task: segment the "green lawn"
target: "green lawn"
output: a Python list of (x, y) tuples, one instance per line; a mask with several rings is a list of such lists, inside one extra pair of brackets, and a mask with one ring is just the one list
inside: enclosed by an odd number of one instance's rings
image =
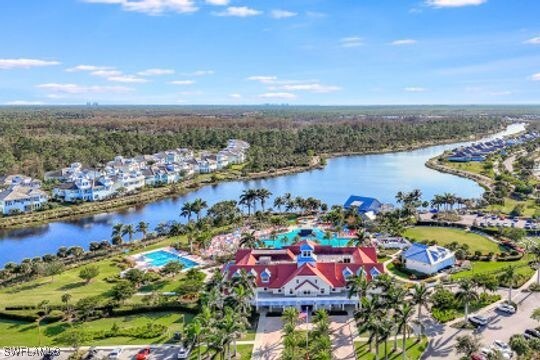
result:
[(480, 235), (459, 229), (443, 227), (437, 227), (419, 226), (406, 229), (403, 235), (413, 241), (434, 240), (441, 246), (445, 246), (453, 242), (456, 242), (460, 244), (467, 244), (469, 247), (469, 251), (473, 253), (478, 250), (485, 254), (490, 253), (488, 252), (498, 253), (505, 250), (504, 248), (484, 237)]
[[(419, 360), (427, 345), (427, 338), (422, 339), (420, 342), (416, 342), (416, 338), (411, 338), (406, 340), (407, 360)], [(373, 353), (369, 353), (369, 347), (366, 342), (356, 341), (354, 343), (358, 360), (372, 360), (376, 358), (375, 349), (373, 345)], [(402, 342), (401, 338), (398, 338), (398, 348), (396, 352), (392, 352), (394, 341), (388, 341), (387, 344), (388, 358), (391, 360), (401, 360), (402, 358), (401, 346)], [(382, 359), (384, 355), (384, 342), (378, 345), (379, 353), (379, 358)]]
[(534, 271), (528, 264), (529, 260), (527, 256), (526, 256), (521, 259), (517, 261), (507, 262), (499, 262), (491, 261), (487, 262), (481, 261), (471, 261), (472, 266), (471, 270), (461, 272), (451, 275), (451, 279), (456, 280), (472, 277), (476, 272), (476, 274), (487, 273), (494, 273), (496, 274), (502, 272), (505, 267), (512, 266), (517, 266), (517, 273), (522, 275), (528, 279), (531, 277)]
[(488, 205), (487, 210), (491, 212), (496, 212), (496, 211), (500, 212), (504, 214), (508, 214), (514, 209), (517, 204), (523, 204), (525, 207), (523, 211), (523, 216), (529, 217), (533, 216), (540, 207), (536, 206), (534, 200), (531, 199), (526, 201), (518, 201), (514, 199), (509, 198), (505, 198), (504, 205)]
[[(173, 333), (182, 329), (184, 318), (183, 314), (176, 312), (158, 312), (152, 313), (134, 315), (122, 317), (105, 318), (84, 323), (80, 328), (95, 331), (110, 329), (115, 323), (121, 328), (142, 326), (149, 322), (154, 322), (167, 326), (170, 334), (152, 339), (139, 339), (127, 337), (116, 337), (100, 340), (95, 340), (83, 345), (116, 345), (120, 344), (124, 345), (151, 344), (163, 343), (170, 339)], [(70, 324), (63, 322), (54, 323), (41, 326), (41, 344), (36, 323), (28, 323), (24, 322), (0, 319), (0, 346), (18, 346), (61, 345), (68, 346), (72, 344), (62, 344), (57, 337), (70, 328)], [(186, 313), (185, 318), (186, 323), (191, 322), (192, 315)]]
[(457, 162), (449, 162), (444, 162), (444, 166), (455, 169), (463, 171), (486, 176), (492, 178), (496, 177), (493, 169), (485, 170), (483, 162), (469, 162), (465, 163)]

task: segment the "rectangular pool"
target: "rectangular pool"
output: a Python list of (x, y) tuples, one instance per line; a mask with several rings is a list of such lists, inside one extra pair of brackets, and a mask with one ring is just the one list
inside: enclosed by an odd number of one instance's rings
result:
[(164, 266), (169, 263), (174, 261), (179, 262), (183, 265), (184, 269), (190, 269), (201, 264), (181, 256), (165, 250), (158, 250), (156, 251), (150, 252), (143, 255), (144, 259), (154, 267), (160, 267)]
[(282, 248), (283, 246), (287, 246), (304, 239), (313, 240), (317, 241), (320, 245), (329, 245), (335, 247), (343, 247), (348, 246), (350, 239), (336, 236), (333, 233), (331, 236), (327, 237), (325, 232), (322, 229), (314, 228), (308, 236), (301, 236), (301, 229), (292, 230), (288, 232), (277, 235), (276, 239), (272, 239), (266, 238), (262, 239), (266, 247), (277, 248)]

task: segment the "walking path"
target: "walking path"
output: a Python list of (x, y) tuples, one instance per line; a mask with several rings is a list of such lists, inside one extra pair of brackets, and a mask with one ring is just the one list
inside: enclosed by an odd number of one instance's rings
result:
[(330, 316), (330, 336), (332, 343), (332, 351), (333, 359), (338, 360), (354, 360), (355, 358), (354, 338), (356, 331), (356, 327), (354, 317), (350, 316)]
[(280, 317), (267, 317), (266, 313), (262, 313), (259, 318), (257, 332), (255, 338), (252, 356), (252, 360), (279, 360), (283, 348), (282, 343), (282, 331), (283, 324)]

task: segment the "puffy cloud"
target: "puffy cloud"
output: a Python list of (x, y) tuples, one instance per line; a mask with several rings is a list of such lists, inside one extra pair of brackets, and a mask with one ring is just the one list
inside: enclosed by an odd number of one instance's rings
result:
[(487, 2), (487, 0), (426, 0), (426, 3), (428, 6), (440, 8), (452, 8), (468, 6), (475, 6), (483, 4)]
[(169, 82), (174, 85), (191, 85), (195, 83), (195, 81), (191, 80), (177, 80)]
[(242, 17), (246, 17), (255, 16), (262, 14), (262, 12), (258, 10), (244, 6), (237, 7), (233, 6), (230, 6), (232, 7), (228, 7), (225, 11), (215, 13), (215, 15), (220, 16)]
[(338, 91), (342, 89), (337, 86), (325, 85), (318, 83), (309, 83), (307, 84), (291, 84), (278, 87), (283, 90), (290, 91), (305, 91), (319, 93), (328, 93)]
[(348, 48), (358, 47), (363, 45), (363, 39), (357, 36), (353, 36), (349, 37), (341, 38), (339, 42), (341, 47)]
[(272, 18), (279, 19), (288, 18), (293, 17), (298, 15), (296, 14), (298, 13), (285, 10), (276, 9), (271, 11), (270, 15)]
[(417, 43), (417, 41), (413, 39), (400, 39), (392, 42), (391, 45), (397, 46), (408, 45), (412, 45)]
[(535, 81), (540, 81), (540, 73), (537, 73), (532, 75), (532, 80)]
[(175, 72), (174, 70), (170, 69), (150, 68), (152, 69), (147, 69), (143, 71), (138, 72), (137, 75), (142, 76), (157, 76), (174, 74)]
[(82, 0), (88, 3), (113, 4), (120, 5), (125, 11), (129, 11), (145, 13), (151, 15), (159, 15), (166, 12), (189, 13), (195, 12), (199, 9), (195, 4), (195, 0)]
[(114, 82), (131, 83), (145, 83), (149, 80), (142, 78), (131, 75), (124, 75), (120, 74), (122, 75), (118, 75), (107, 77), (107, 80)]
[(96, 71), (109, 70), (114, 68), (106, 66), (85, 65), (77, 65), (77, 66), (66, 69), (67, 72), (75, 72), (88, 71), (92, 72)]
[(529, 44), (538, 45), (540, 45), (540, 37), (533, 37), (533, 38), (527, 40), (523, 43)]
[(38, 88), (46, 90), (57, 93), (70, 94), (110, 93), (115, 93), (128, 92), (134, 90), (128, 87), (118, 86), (85, 86), (76, 84), (68, 83), (45, 83), (35, 86)]
[(259, 95), (260, 98), (269, 99), (282, 99), (287, 100), (294, 99), (298, 96), (292, 93), (282, 92), (267, 92), (269, 93), (264, 93)]
[(230, 96), (229, 97), (233, 98), (234, 99), (241, 99), (242, 97), (242, 95), (238, 93), (232, 93), (228, 95)]
[(122, 74), (122, 72), (118, 70), (109, 70), (103, 69), (105, 70), (98, 70), (90, 72), (90, 74), (94, 76), (105, 77), (107, 78), (112, 77), (121, 76)]
[(180, 75), (185, 76), (198, 76), (196, 77), (202, 76), (213, 75), (215, 72), (212, 70), (199, 70), (189, 73), (183, 73)]
[(251, 76), (246, 79), (252, 81), (257, 81), (266, 84), (270, 84), (274, 83), (277, 79), (277, 77), (275, 76), (258, 75), (256, 76)]
[(20, 58), (15, 59), (0, 59), (0, 69), (8, 70), (13, 69), (28, 69), (30, 68), (41, 67), (58, 65), (61, 63), (57, 61), (51, 61), (36, 59)]
[(415, 93), (419, 92), (423, 92), (427, 91), (427, 89), (422, 87), (406, 87), (404, 90), (407, 92), (415, 92)]
[(206, 4), (207, 3), (211, 5), (220, 6), (224, 6), (228, 5), (230, 1), (228, 0), (206, 0)]

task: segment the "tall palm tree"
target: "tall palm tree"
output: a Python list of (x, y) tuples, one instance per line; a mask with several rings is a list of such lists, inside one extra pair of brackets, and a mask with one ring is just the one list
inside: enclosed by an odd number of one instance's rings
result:
[(192, 204), (192, 210), (196, 215), (197, 221), (201, 220), (200, 219), (201, 213), (204, 209), (208, 207), (207, 202), (201, 199), (202, 198), (198, 198), (194, 200)]
[(284, 201), (283, 197), (279, 196), (275, 198), (273, 204), (274, 208), (277, 208), (279, 213), (281, 213), (281, 207), (285, 205), (285, 201)]
[(136, 230), (139, 234), (140, 232), (144, 241), (146, 238), (149, 226), (149, 225), (147, 222), (141, 221), (137, 224)]
[(298, 309), (292, 307), (288, 307), (283, 310), (282, 319), (284, 324), (284, 328), (286, 326), (288, 326), (290, 330), (292, 327), (293, 331), (298, 321), (299, 316), (299, 312)]
[(266, 188), (256, 189), (256, 196), (259, 200), (261, 204), (262, 209), (263, 213), (265, 209), (265, 204), (266, 200), (273, 194)]
[(193, 222), (189, 222), (185, 225), (184, 230), (190, 246), (190, 253), (193, 253), (193, 243), (196, 236), (197, 230), (197, 229), (194, 223)]
[(512, 300), (512, 292), (513, 288), (517, 283), (518, 280), (517, 275), (517, 270), (515, 266), (511, 265), (503, 269), (503, 271), (500, 276), (500, 280), (507, 285), (508, 285), (508, 301), (511, 302)]
[(365, 230), (358, 230), (355, 235), (355, 237), (354, 237), (349, 240), (347, 245), (350, 246), (358, 247), (365, 246), (369, 246), (371, 241), (370, 237)]
[(396, 340), (398, 333), (402, 332), (402, 350), (403, 360), (406, 360), (406, 340), (408, 331), (410, 327), (409, 323), (414, 314), (414, 310), (413, 306), (409, 303), (406, 302), (397, 307), (396, 312), (394, 317), (397, 325), (396, 330)]
[(185, 202), (182, 206), (180, 216), (188, 218), (187, 219), (189, 223), (193, 214), (193, 204), (190, 202)]
[(255, 231), (251, 231), (253, 232), (248, 232), (242, 233), (241, 238), (239, 244), (240, 247), (249, 248), (254, 248), (261, 247), (262, 243), (260, 239), (255, 236)]
[(204, 328), (197, 316), (195, 318), (192, 322), (188, 324), (187, 329), (187, 336), (189, 340), (193, 345), (197, 347), (198, 355), (198, 360), (201, 360), (201, 350), (202, 340), (204, 337)]
[(255, 208), (256, 192), (254, 189), (245, 189), (247, 190), (243, 190), (242, 194), (240, 195), (239, 204), (242, 205), (246, 206), (248, 210), (248, 216), (250, 216), (252, 207)]
[(128, 235), (128, 238), (131, 243), (134, 233), (135, 235), (135, 230), (133, 226), (134, 225), (129, 224), (127, 225), (125, 225), (122, 230), (122, 236)]
[(117, 223), (115, 224), (114, 224), (112, 229), (111, 238), (115, 238), (116, 237), (121, 236), (121, 233), (124, 227), (125, 226), (121, 223)]
[(474, 289), (474, 286), (471, 281), (465, 279), (460, 282), (458, 290), (456, 294), (456, 299), (464, 306), (465, 316), (465, 321), (469, 320), (468, 319), (469, 313), (469, 306), (472, 301), (478, 300), (479, 297), (477, 293)]
[(411, 295), (412, 295), (413, 304), (418, 305), (418, 320), (420, 320), (421, 316), (422, 306), (426, 307), (430, 299), (430, 295), (429, 291), (424, 283), (418, 283), (420, 284), (415, 284)]
[(347, 282), (347, 286), (349, 289), (348, 297), (351, 298), (354, 296), (358, 297), (359, 306), (361, 309), (362, 303), (362, 299), (367, 293), (371, 285), (371, 284), (363, 273), (359, 275), (355, 275), (349, 278)]

